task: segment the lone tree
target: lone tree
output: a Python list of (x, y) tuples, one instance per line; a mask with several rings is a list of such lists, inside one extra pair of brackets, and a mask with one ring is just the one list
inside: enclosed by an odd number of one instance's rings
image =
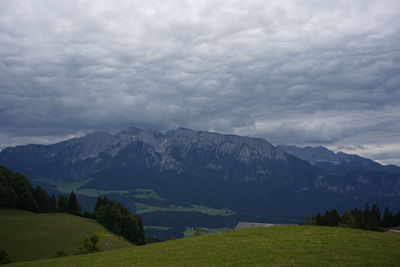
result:
[(202, 228), (196, 228), (194, 232), (194, 236), (200, 236), (204, 235), (205, 230)]

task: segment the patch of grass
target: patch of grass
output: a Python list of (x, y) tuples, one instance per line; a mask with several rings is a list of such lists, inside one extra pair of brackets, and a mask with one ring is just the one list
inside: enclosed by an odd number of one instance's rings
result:
[[(204, 229), (204, 230), (203, 234), (205, 235), (214, 234), (222, 232), (224, 232), (232, 230), (231, 228), (212, 228), (200, 227), (200, 228)], [(193, 237), (195, 232), (195, 229), (198, 228), (198, 227), (194, 228), (187, 227), (185, 230), (184, 235), (185, 238), (189, 237)]]
[(350, 229), (306, 226), (281, 226), (279, 227), (244, 229), (211, 235), (175, 240), (138, 247), (98, 253), (16, 264), (15, 266), (132, 266), (212, 266), (218, 265), (231, 266), (363, 266), (400, 266), (400, 256), (398, 249), (400, 242), (400, 236), (389, 234)]
[(53, 257), (57, 250), (63, 250), (68, 254), (76, 253), (81, 246), (84, 238), (93, 235), (98, 235), (100, 239), (99, 246), (100, 250), (105, 250), (105, 242), (112, 242), (112, 249), (131, 247), (131, 244), (105, 229), (104, 227), (94, 220), (63, 213), (47, 213), (39, 214), (20, 210), (0, 209), (0, 249), (4, 249), (10, 256), (12, 262), (18, 261), (40, 259)]
[(95, 197), (104, 196), (110, 194), (114, 194), (132, 196), (139, 199), (149, 199), (164, 200), (152, 189), (142, 189), (142, 188), (126, 190), (103, 190), (91, 188), (80, 188), (92, 181), (92, 178), (87, 179), (76, 182), (61, 185), (57, 185), (56, 189), (60, 192), (68, 194), (73, 190), (77, 195), (81, 195), (91, 197)]
[(89, 188), (85, 188), (81, 189), (78, 189), (75, 191), (77, 195), (82, 195), (90, 197), (96, 197), (103, 196), (109, 194), (115, 194), (122, 195), (127, 194), (131, 191), (127, 190), (101, 190)]
[(78, 181), (73, 183), (69, 183), (67, 184), (61, 185), (56, 188), (59, 192), (68, 194), (72, 192), (70, 191), (75, 191), (75, 193), (77, 193), (76, 191), (81, 187), (85, 185), (90, 182), (93, 178), (89, 178), (87, 179)]
[(168, 211), (181, 212), (196, 212), (203, 213), (208, 215), (212, 215), (229, 216), (233, 215), (235, 213), (231, 210), (227, 209), (219, 209), (211, 208), (206, 206), (198, 205), (192, 205), (187, 207), (174, 205), (170, 205), (167, 207), (160, 207), (152, 206), (145, 204), (137, 202), (135, 202), (136, 212), (139, 214), (149, 213), (152, 212), (163, 211), (170, 212)]
[(145, 231), (146, 230), (151, 229), (161, 230), (168, 231), (170, 228), (171, 230), (171, 227), (159, 226), (144, 226)]
[(139, 189), (132, 190), (132, 196), (136, 198), (143, 199), (147, 199), (164, 200), (158, 195), (157, 195), (155, 191), (151, 189)]

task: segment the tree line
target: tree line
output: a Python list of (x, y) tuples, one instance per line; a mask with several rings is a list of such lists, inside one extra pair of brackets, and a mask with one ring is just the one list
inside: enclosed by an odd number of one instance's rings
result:
[(94, 213), (86, 211), (82, 213), (82, 209), (80, 203), (78, 202), (76, 194), (72, 191), (69, 195), (60, 194), (56, 200), (55, 195), (49, 195), (44, 189), (39, 186), (34, 188), (26, 178), (18, 173), (15, 173), (0, 165), (0, 208), (14, 208), (37, 212), (63, 212), (95, 219), (101, 224), (111, 231), (138, 245), (156, 241), (150, 238), (146, 238), (144, 232), (143, 224), (140, 216), (133, 214), (121, 204), (111, 199), (104, 197), (99, 197), (97, 200)]
[(15, 173), (0, 165), (0, 208), (14, 208), (37, 212), (65, 212), (77, 215), (81, 214), (81, 207), (77, 199), (76, 194), (72, 191), (69, 196), (62, 194), (59, 195), (57, 200), (55, 195), (49, 195), (46, 190), (45, 190), (39, 186), (33, 187), (25, 177), (17, 173)]
[(400, 210), (395, 214), (390, 211), (387, 207), (384, 209), (383, 216), (382, 215), (378, 205), (374, 204), (370, 209), (369, 205), (365, 206), (364, 210), (358, 209), (346, 210), (341, 216), (336, 209), (328, 210), (322, 215), (318, 213), (304, 224), (323, 226), (330, 226), (335, 227), (335, 226), (351, 228), (355, 228), (367, 230), (380, 231), (386, 228), (400, 226)]
[(113, 200), (106, 197), (99, 197), (96, 202), (94, 211), (94, 215), (101, 224), (111, 231), (115, 233), (124, 237), (137, 245), (141, 245), (146, 243), (146, 239), (144, 233), (142, 220), (140, 216), (133, 214), (126, 208), (121, 204)]

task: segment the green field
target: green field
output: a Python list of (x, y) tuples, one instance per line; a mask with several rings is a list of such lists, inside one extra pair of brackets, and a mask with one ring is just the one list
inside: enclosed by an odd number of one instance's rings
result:
[(184, 206), (170, 205), (167, 207), (161, 207), (153, 206), (137, 202), (135, 202), (136, 212), (136, 213), (141, 214), (153, 212), (163, 211), (172, 212), (196, 212), (203, 213), (208, 215), (212, 215), (229, 216), (234, 215), (233, 211), (225, 208), (223, 209), (217, 209), (205, 206), (192, 204), (192, 205), (185, 207)]
[(57, 250), (61, 249), (70, 254), (76, 253), (81, 246), (84, 238), (95, 234), (100, 237), (100, 248), (104, 250), (105, 241), (112, 242), (112, 249), (131, 247), (130, 243), (111, 233), (94, 220), (63, 213), (45, 213), (41, 214), (18, 210), (0, 209), (0, 249), (4, 249), (10, 256), (11, 262), (26, 260), (40, 259), (53, 257)]
[(400, 254), (398, 250), (400, 243), (400, 235), (349, 229), (308, 226), (282, 226), (278, 227), (245, 229), (210, 235), (176, 240), (108, 252), (105, 252), (22, 263), (10, 266), (208, 266), (212, 265), (237, 266), (362, 266), (400, 266)]
[(92, 178), (88, 178), (88, 179), (78, 181), (73, 183), (69, 183), (57, 186), (57, 188), (56, 188), (59, 192), (68, 194), (72, 192), (70, 191), (77, 191), (78, 189), (79, 188), (85, 185), (89, 182), (93, 180)]
[(167, 231), (167, 230), (171, 229), (171, 227), (159, 226), (144, 226), (144, 230), (152, 229), (159, 230), (163, 230)]
[(110, 194), (116, 194), (120, 195), (131, 196), (140, 199), (149, 199), (164, 200), (158, 195), (157, 195), (155, 191), (151, 189), (145, 189), (139, 188), (127, 190), (103, 190), (91, 188), (80, 188), (88, 183), (94, 179), (90, 178), (89, 179), (81, 180), (77, 182), (64, 184), (60, 185), (57, 185), (56, 190), (62, 193), (69, 194), (72, 190), (78, 195), (82, 195), (90, 197), (95, 197), (104, 196)]

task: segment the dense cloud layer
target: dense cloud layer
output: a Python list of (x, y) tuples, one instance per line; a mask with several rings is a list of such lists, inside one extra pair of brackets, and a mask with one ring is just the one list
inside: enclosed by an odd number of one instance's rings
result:
[(322, 144), (349, 152), (357, 148), (357, 152), (384, 162), (400, 164), (400, 46), (400, 4), (398, 0), (322, 1), (210, 1), (203, 0), (145, 1), (90, 1), (14, 0), (0, 2), (0, 147), (29, 143), (47, 143), (101, 129), (112, 131), (133, 126), (167, 129), (182, 126), (200, 130), (207, 130), (263, 137), (276, 144)]

